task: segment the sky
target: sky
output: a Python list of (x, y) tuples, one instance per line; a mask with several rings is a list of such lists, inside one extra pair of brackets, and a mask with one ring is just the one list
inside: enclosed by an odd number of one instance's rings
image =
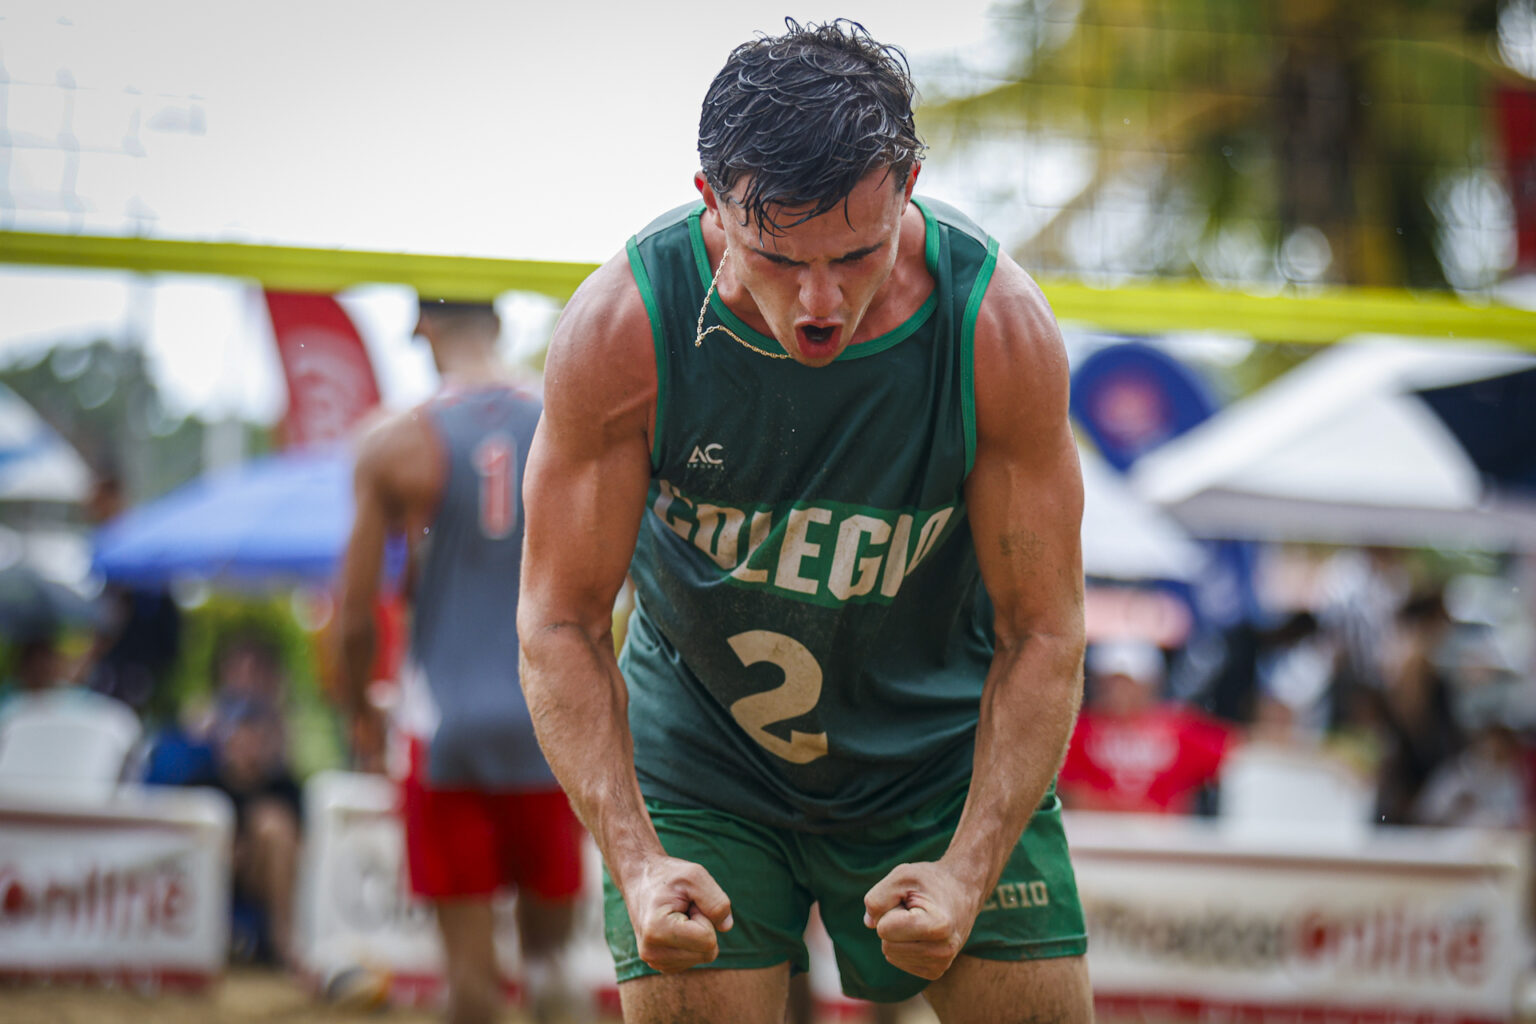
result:
[[(0, 228), (598, 262), (662, 210), (691, 199), (699, 100), (732, 46), (793, 16), (805, 22), (848, 16), (907, 51), (917, 72), (986, 56), (993, 34), (989, 0), (950, 0), (942, 6), (909, 0), (823, 2), (570, 0), (563, 2), (235, 2), (16, 0), (0, 8), (0, 113), (13, 145), (0, 149)], [(139, 337), (174, 411), (273, 420), (285, 402), (264, 311), (249, 285), (227, 279), (0, 268), (0, 363), (58, 340)], [(380, 286), (342, 296), (375, 357), (387, 404), (405, 405), (430, 391), (433, 381), (426, 352), (408, 339), (413, 299), (404, 289)], [(555, 311), (544, 301), (508, 295), (500, 304), (514, 350), (543, 336)]]

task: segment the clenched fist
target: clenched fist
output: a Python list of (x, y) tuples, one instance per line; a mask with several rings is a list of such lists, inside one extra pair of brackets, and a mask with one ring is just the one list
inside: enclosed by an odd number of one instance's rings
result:
[(865, 895), (865, 925), (874, 928), (882, 941), (882, 953), (891, 964), (907, 972), (929, 980), (941, 978), (963, 947), (973, 926), (980, 905), (964, 886), (937, 862), (900, 864)]
[(733, 925), (729, 898), (702, 865), (671, 857), (658, 857), (647, 861), (642, 871), (624, 887), (624, 896), (642, 960), (661, 973), (672, 973), (715, 960), (718, 955), (717, 931), (728, 931)]

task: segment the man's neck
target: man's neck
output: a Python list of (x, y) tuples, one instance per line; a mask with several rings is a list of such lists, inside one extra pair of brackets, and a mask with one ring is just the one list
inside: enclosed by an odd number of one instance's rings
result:
[(493, 352), (462, 351), (444, 354), (438, 361), (439, 375), (445, 387), (468, 388), (504, 383), (509, 379), (509, 375)]

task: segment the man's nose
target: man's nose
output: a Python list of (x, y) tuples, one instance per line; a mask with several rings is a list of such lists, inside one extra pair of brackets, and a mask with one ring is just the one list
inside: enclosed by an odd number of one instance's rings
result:
[(806, 315), (812, 318), (830, 318), (835, 315), (841, 304), (841, 288), (834, 275), (826, 270), (807, 269), (801, 277), (799, 293), (799, 302)]

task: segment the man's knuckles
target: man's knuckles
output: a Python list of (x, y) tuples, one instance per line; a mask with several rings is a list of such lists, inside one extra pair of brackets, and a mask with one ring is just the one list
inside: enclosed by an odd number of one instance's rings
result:
[(949, 940), (953, 933), (952, 923), (939, 915), (909, 911), (895, 911), (886, 915), (879, 920), (876, 931), (883, 940), (901, 942), (941, 943)]
[(711, 962), (718, 956), (718, 945), (712, 942), (699, 946), (683, 946), (660, 942), (642, 941), (639, 947), (640, 958), (649, 966), (664, 973), (670, 973), (687, 969), (699, 964)]

